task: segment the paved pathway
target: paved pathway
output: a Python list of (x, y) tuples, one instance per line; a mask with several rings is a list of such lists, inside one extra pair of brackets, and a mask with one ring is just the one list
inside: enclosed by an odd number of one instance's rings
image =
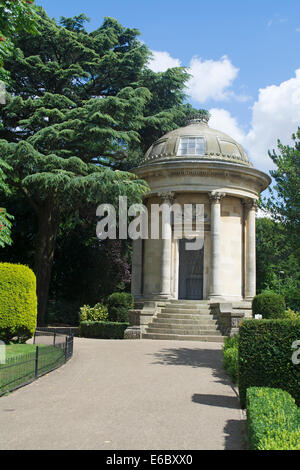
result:
[(131, 341), (79, 339), (75, 338), (74, 357), (68, 364), (33, 383), (0, 399), (0, 449), (138, 449), (168, 450), (173, 449), (243, 449), (243, 436), (244, 430), (237, 397), (221, 367), (221, 345), (214, 343), (205, 343), (178, 341), (161, 341), (149, 340)]

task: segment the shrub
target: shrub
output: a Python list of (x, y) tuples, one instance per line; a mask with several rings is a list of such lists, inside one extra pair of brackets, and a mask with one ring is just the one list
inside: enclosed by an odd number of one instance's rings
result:
[(300, 366), (292, 363), (292, 344), (296, 341), (300, 339), (300, 320), (244, 320), (241, 325), (239, 333), (240, 337), (238, 350), (239, 390), (241, 405), (244, 408), (246, 404), (246, 390), (250, 387), (265, 387), (280, 388), (290, 393), (296, 401), (298, 406), (300, 403)]
[(95, 321), (93, 322), (102, 321), (106, 321), (108, 318), (108, 314), (107, 307), (101, 304), (102, 303), (98, 303), (93, 307), (88, 306), (90, 305), (84, 305), (84, 306), (80, 308), (80, 322), (85, 321)]
[(134, 303), (134, 299), (132, 295), (128, 293), (123, 292), (121, 293), (114, 293), (109, 296), (108, 301), (108, 320), (112, 322), (129, 322), (128, 311), (133, 307)]
[(292, 309), (288, 308), (285, 313), (285, 318), (286, 318), (290, 320), (295, 320), (300, 319), (300, 317), (299, 313), (293, 311)]
[(109, 339), (124, 339), (124, 332), (129, 325), (128, 323), (110, 322), (100, 322), (84, 321), (80, 323), (79, 330), (79, 336), (88, 338)]
[(278, 294), (274, 292), (270, 291), (266, 291), (254, 297), (252, 304), (253, 315), (260, 314), (263, 319), (268, 319), (285, 318), (285, 307), (286, 309), (284, 298)]
[(247, 389), (247, 423), (249, 447), (253, 450), (300, 450), (300, 411), (297, 407), (294, 399), (284, 390), (261, 387), (261, 388), (252, 387)]
[(238, 347), (239, 340), (239, 336), (238, 334), (233, 336), (225, 338), (223, 347), (223, 351), (226, 351), (227, 349), (236, 348)]
[(230, 376), (234, 383), (236, 383), (238, 378), (238, 335), (234, 335), (236, 336), (230, 337), (225, 339), (223, 349), (223, 363), (224, 367), (228, 374)]
[(238, 348), (236, 347), (232, 347), (234, 348), (229, 348), (223, 352), (223, 363), (224, 367), (228, 374), (231, 378), (234, 383), (236, 383), (238, 379)]
[(0, 338), (7, 343), (16, 337), (20, 342), (24, 342), (33, 336), (36, 328), (37, 314), (36, 279), (32, 270), (26, 266), (18, 264), (0, 263)]

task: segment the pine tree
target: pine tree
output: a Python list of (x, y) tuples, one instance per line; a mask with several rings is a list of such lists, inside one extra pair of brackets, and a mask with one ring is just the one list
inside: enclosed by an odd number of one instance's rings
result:
[(13, 55), (5, 62), (12, 78), (8, 89), (12, 94), (0, 111), (2, 127), (0, 131), (0, 156), (13, 170), (10, 174), (9, 183), (24, 196), (37, 215), (39, 228), (36, 239), (35, 262), (39, 308), (39, 323), (43, 324), (49, 288), (57, 234), (60, 224), (71, 214), (80, 216), (87, 211), (94, 212), (97, 205), (102, 202), (116, 203), (118, 195), (127, 195), (129, 203), (140, 201), (147, 188), (146, 184), (127, 172), (140, 159), (144, 152), (143, 139), (148, 143), (167, 130), (177, 127), (179, 119), (183, 120), (190, 108), (182, 104), (183, 90), (187, 75), (184, 69), (178, 68), (158, 75), (148, 71), (146, 65), (149, 58), (149, 49), (137, 39), (139, 32), (135, 29), (125, 28), (112, 18), (106, 18), (100, 28), (90, 33), (84, 29), (85, 15), (61, 19), (62, 25), (58, 25), (40, 9), (37, 36), (31, 36), (25, 31), (20, 32)]
[(31, 33), (36, 33), (37, 17), (35, 9), (34, 2), (30, 0), (0, 0), (0, 79), (7, 83), (9, 80), (9, 72), (5, 69), (4, 64), (5, 60), (13, 53), (14, 41), (21, 30), (24, 30)]

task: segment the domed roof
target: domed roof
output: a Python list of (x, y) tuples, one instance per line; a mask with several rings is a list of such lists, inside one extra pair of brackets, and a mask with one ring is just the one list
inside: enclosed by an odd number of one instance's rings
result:
[(143, 160), (142, 165), (160, 161), (188, 160), (221, 161), (253, 167), (243, 147), (232, 138), (223, 132), (213, 129), (208, 126), (208, 117), (205, 115), (200, 115), (188, 121), (185, 127), (178, 128), (166, 134), (157, 140), (147, 151)]

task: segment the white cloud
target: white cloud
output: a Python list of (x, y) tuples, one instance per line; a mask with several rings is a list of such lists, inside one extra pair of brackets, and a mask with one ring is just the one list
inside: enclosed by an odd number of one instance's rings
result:
[(210, 111), (211, 117), (209, 122), (209, 126), (215, 129), (218, 129), (232, 137), (240, 143), (242, 144), (245, 139), (245, 134), (240, 128), (237, 121), (227, 110), (218, 108), (211, 108)]
[(250, 129), (247, 133), (242, 130), (237, 121), (229, 112), (223, 109), (215, 108), (211, 110), (212, 117), (210, 121), (210, 125), (229, 134), (243, 145), (248, 152), (250, 158), (254, 166), (262, 170), (267, 171), (275, 166), (268, 155), (268, 150), (277, 149), (277, 140), (280, 139), (283, 144), (289, 144), (292, 142), (291, 137), (292, 133), (296, 132), (300, 122), (300, 68), (295, 73), (295, 77), (283, 82), (279, 85), (272, 85), (259, 90), (259, 95), (257, 100), (252, 107), (252, 120)]
[(235, 97), (230, 88), (233, 82), (238, 75), (239, 69), (234, 66), (226, 55), (217, 61), (211, 60), (202, 61), (202, 59), (197, 57), (191, 59), (189, 72), (192, 76), (187, 85), (187, 92), (194, 100), (200, 103), (203, 103), (209, 99), (217, 100), (225, 100), (231, 97)]
[[(187, 92), (192, 99), (199, 103), (203, 103), (210, 99), (217, 101), (221, 101), (230, 99), (234, 99), (240, 101), (246, 101), (250, 98), (244, 94), (237, 94), (230, 89), (240, 70), (234, 66), (225, 54), (220, 60), (203, 60), (195, 56), (191, 59), (188, 67), (191, 77), (187, 84)], [(167, 51), (152, 51), (153, 56), (148, 63), (148, 67), (155, 72), (164, 72), (169, 68), (182, 66), (181, 61), (177, 58), (173, 58)]]
[(155, 72), (163, 72), (167, 70), (169, 68), (178, 67), (182, 66), (181, 65), (180, 59), (174, 58), (167, 52), (161, 51), (151, 51), (153, 55), (148, 64), (148, 67)]

